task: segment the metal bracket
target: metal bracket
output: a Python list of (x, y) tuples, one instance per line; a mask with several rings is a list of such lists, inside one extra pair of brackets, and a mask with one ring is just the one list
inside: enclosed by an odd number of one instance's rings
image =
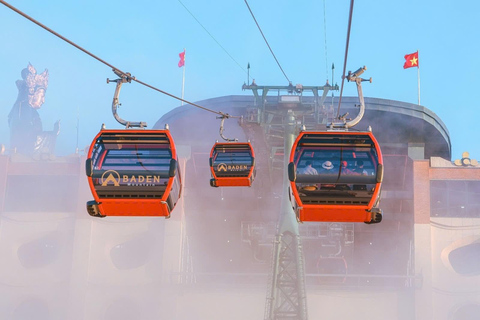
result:
[(217, 118), (217, 119), (221, 119), (221, 122), (219, 132), (221, 137), (226, 141), (232, 142), (234, 141), (238, 141), (238, 139), (237, 138), (233, 139), (226, 138), (223, 134), (224, 128), (224, 123), (225, 119), (230, 118), (230, 115), (228, 114), (223, 114), (222, 116), (218, 117)]
[(112, 104), (112, 112), (114, 117), (119, 123), (123, 125), (127, 128), (142, 128), (147, 127), (147, 122), (137, 122), (127, 121), (121, 118), (120, 117), (117, 112), (118, 107), (121, 105), (118, 98), (120, 93), (121, 87), (123, 83), (131, 83), (132, 80), (135, 80), (135, 77), (132, 77), (130, 73), (124, 73), (118, 70), (114, 69), (112, 70), (120, 79), (111, 80), (107, 78), (107, 84), (111, 82), (116, 82), (116, 87)]
[(361, 85), (361, 82), (366, 81), (372, 82), (372, 78), (366, 79), (358, 77), (368, 68), (364, 67), (360, 68), (354, 72), (349, 71), (346, 77), (347, 81), (353, 81), (357, 84), (357, 89), (360, 105), (357, 106), (360, 108), (359, 112), (355, 118), (347, 121), (346, 116), (349, 114), (347, 113), (339, 117), (338, 122), (333, 122), (328, 125), (328, 129), (347, 129), (352, 127), (359, 123), (363, 117), (365, 110), (365, 106), (363, 93)]
[(355, 81), (356, 85), (357, 85), (357, 89), (360, 105), (359, 104), (360, 110), (356, 117), (352, 120), (346, 123), (347, 128), (355, 126), (362, 118), (364, 114), (365, 110), (365, 106), (363, 93), (361, 85), (361, 82), (366, 81), (372, 82), (372, 78), (366, 79), (360, 78), (359, 76), (367, 69), (365, 65), (364, 67), (360, 68), (354, 72), (353, 73), (349, 71), (347, 77), (346, 76), (347, 81)]

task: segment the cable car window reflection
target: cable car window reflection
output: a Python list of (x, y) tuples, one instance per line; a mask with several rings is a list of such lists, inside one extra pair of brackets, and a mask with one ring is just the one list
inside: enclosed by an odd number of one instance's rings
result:
[(175, 146), (169, 131), (159, 130), (102, 130), (95, 138), (89, 150), (89, 156), (86, 162), (86, 171), (94, 200), (87, 202), (87, 212), (93, 216), (106, 216), (110, 215), (123, 216), (169, 216), (181, 195), (181, 180)]
[[(223, 150), (221, 149), (216, 151), (216, 156), (214, 155), (213, 167), (215, 172), (218, 176), (226, 176), (234, 174), (237, 175), (243, 173), (248, 174), (252, 165), (252, 157), (251, 153), (249, 149)], [(226, 164), (227, 168), (233, 166), (235, 170), (226, 170), (221, 166)]]
[[(354, 184), (358, 183), (367, 184), (376, 184), (375, 178), (377, 163), (374, 149), (366, 148), (345, 148), (317, 148), (314, 150), (310, 149), (302, 152), (298, 152), (299, 158), (297, 164), (297, 187), (301, 188), (306, 183), (348, 184)], [(307, 163), (311, 163), (315, 173), (317, 173), (318, 177), (312, 176), (312, 174), (304, 173)], [(318, 189), (322, 189), (319, 184)], [(369, 176), (367, 177), (358, 177), (360, 176)], [(331, 185), (329, 187), (336, 187)]]
[[(141, 184), (145, 186), (167, 185), (169, 178), (168, 173), (170, 169), (171, 150), (164, 146), (140, 145), (132, 145), (104, 144), (97, 148), (93, 158), (94, 164), (94, 184), (99, 186), (101, 176), (108, 170), (118, 171), (122, 173), (118, 183), (121, 186), (133, 186)], [(134, 179), (134, 175), (139, 176)], [(147, 150), (144, 148), (151, 148)]]
[(245, 143), (240, 142), (228, 143), (219, 143), (217, 142), (212, 149), (210, 157), (210, 168), (212, 176), (209, 184), (213, 187), (226, 187), (251, 186), (252, 183), (255, 177), (255, 161), (253, 148), (249, 142)]
[(290, 201), (299, 221), (339, 221), (377, 223), (381, 220), (381, 211), (378, 207), (381, 183), (383, 179), (383, 162), (379, 145), (373, 136), (371, 132), (305, 132), (300, 133), (292, 148), (288, 171), (291, 184), (291, 196)]

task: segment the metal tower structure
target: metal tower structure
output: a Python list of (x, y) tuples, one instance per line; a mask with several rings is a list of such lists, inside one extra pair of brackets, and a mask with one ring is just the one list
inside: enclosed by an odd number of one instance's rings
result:
[[(274, 242), (271, 277), (267, 294), (264, 320), (280, 320), (293, 319), (304, 320), (308, 319), (305, 279), (304, 259), (298, 225), (288, 197), (288, 182), (285, 163), (287, 163), (294, 140), (301, 126), (313, 130), (321, 127), (325, 128), (330, 112), (324, 104), (329, 90), (338, 90), (338, 86), (332, 86), (327, 83), (325, 86), (306, 87), (301, 85), (277, 86), (259, 86), (254, 83), (242, 86), (244, 90), (252, 90), (255, 98), (253, 106), (247, 110), (246, 125), (253, 124), (259, 125), (263, 130), (264, 143), (270, 152), (269, 162), (270, 175), (282, 176), (282, 199), (281, 210)], [(273, 91), (278, 93), (276, 97), (266, 95)], [(313, 93), (308, 96), (306, 92)], [(322, 96), (318, 94), (323, 91)]]

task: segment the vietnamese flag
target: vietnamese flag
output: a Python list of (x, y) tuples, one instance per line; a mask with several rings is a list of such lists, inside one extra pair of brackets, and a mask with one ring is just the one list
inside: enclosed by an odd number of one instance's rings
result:
[(405, 58), (404, 69), (405, 69), (413, 67), (419, 67), (418, 50), (417, 52), (410, 54), (405, 55), (404, 58)]
[(178, 63), (178, 67), (183, 67), (185, 64), (185, 49), (183, 52), (179, 53), (180, 61)]

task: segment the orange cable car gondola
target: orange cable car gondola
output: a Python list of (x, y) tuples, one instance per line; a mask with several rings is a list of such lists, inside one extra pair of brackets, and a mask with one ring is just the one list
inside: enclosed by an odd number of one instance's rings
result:
[(110, 216), (162, 216), (169, 217), (181, 194), (181, 180), (175, 146), (169, 130), (101, 130), (94, 139), (89, 149), (86, 165), (86, 172), (90, 188), (95, 200), (87, 202), (87, 210), (90, 215), (99, 217)]
[(211, 150), (210, 159), (209, 158), (212, 179), (210, 181), (210, 186), (215, 187), (244, 186), (251, 186), (255, 177), (255, 158), (254, 151), (250, 142), (216, 142)]
[(288, 175), (290, 182), (290, 200), (298, 221), (341, 222), (355, 222), (376, 223), (382, 221), (382, 212), (378, 207), (383, 177), (383, 163), (381, 149), (372, 132), (337, 131), (313, 132), (304, 131), (299, 134), (292, 147), (288, 169)]
[(118, 98), (122, 84), (136, 79), (129, 74), (113, 68), (113, 72), (120, 78), (113, 80), (107, 79), (107, 83), (116, 81), (116, 87), (112, 104), (112, 111), (114, 118), (126, 129), (114, 130), (105, 130), (103, 125), (101, 130), (94, 138), (89, 149), (86, 164), (86, 173), (88, 181), (94, 200), (87, 202), (87, 212), (93, 217), (118, 216), (163, 216), (168, 218), (181, 195), (182, 186), (180, 173), (178, 167), (178, 158), (173, 139), (166, 124), (165, 130), (145, 130), (147, 123), (127, 121), (121, 118), (116, 112), (120, 104)]

